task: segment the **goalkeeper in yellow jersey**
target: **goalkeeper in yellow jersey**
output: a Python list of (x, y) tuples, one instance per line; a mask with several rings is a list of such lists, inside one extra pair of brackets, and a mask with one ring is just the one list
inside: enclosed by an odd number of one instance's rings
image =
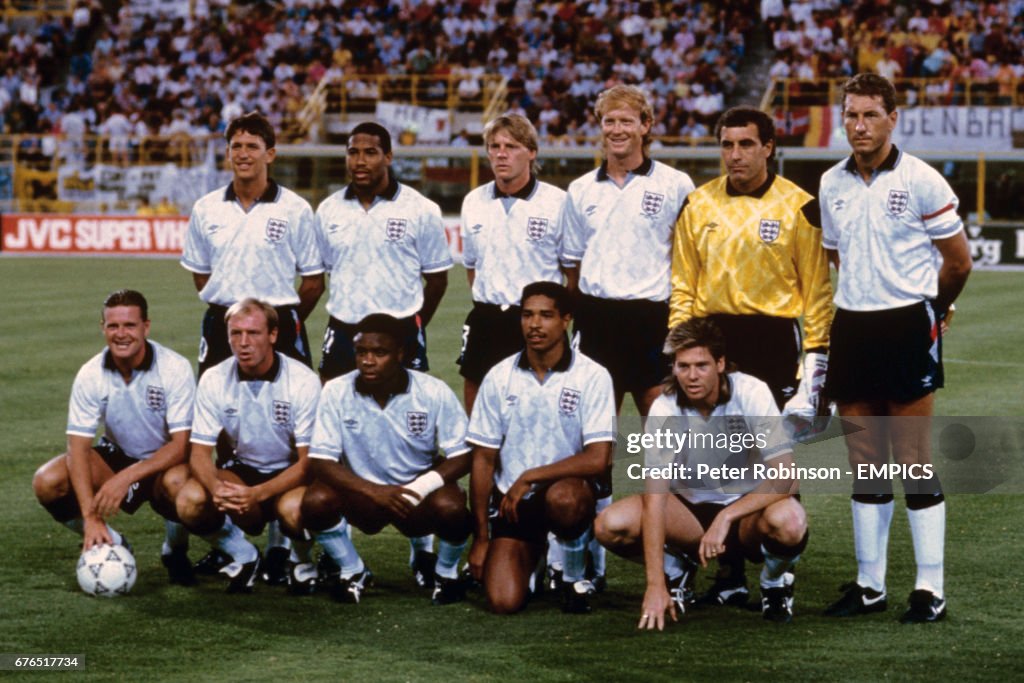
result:
[[(728, 357), (741, 371), (766, 381), (783, 415), (812, 420), (824, 407), (821, 392), (827, 369), (829, 331), (832, 315), (832, 293), (827, 258), (823, 248), (818, 201), (803, 189), (768, 170), (775, 151), (775, 127), (770, 115), (751, 107), (734, 107), (723, 114), (715, 127), (725, 174), (690, 193), (681, 209), (674, 236), (669, 329), (694, 317), (711, 317), (724, 333)], [(713, 604), (741, 604), (747, 601), (741, 558), (722, 558), (715, 586), (701, 600)]]

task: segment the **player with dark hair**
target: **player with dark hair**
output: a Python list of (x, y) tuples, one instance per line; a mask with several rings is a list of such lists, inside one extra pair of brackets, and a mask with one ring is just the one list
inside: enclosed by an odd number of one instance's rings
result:
[(526, 605), (531, 577), (550, 530), (561, 541), (564, 553), (563, 586), (563, 610), (573, 613), (590, 612), (589, 596), (595, 592), (593, 584), (584, 578), (585, 553), (599, 493), (598, 484), (610, 471), (614, 433), (614, 396), (611, 378), (605, 369), (570, 346), (567, 333), (571, 321), (572, 303), (568, 289), (552, 281), (527, 284), (521, 295), (521, 327), (526, 349), (496, 364), (485, 377), (472, 412), (467, 439), (474, 447), (471, 480), (471, 504), (477, 528), (469, 559), (471, 573), (483, 582), (491, 609), (500, 614), (516, 613)]
[[(269, 167), (276, 155), (274, 127), (260, 113), (252, 112), (230, 121), (225, 134), (233, 175), (232, 183), (201, 198), (193, 207), (180, 264), (193, 274), (194, 284), (207, 308), (202, 324), (199, 355), (199, 375), (231, 356), (225, 320), (226, 308), (249, 296), (274, 305), (280, 322), (274, 349), (312, 366), (312, 355), (304, 322), (315, 307), (324, 290), (324, 268), (315, 233), (313, 211), (306, 200), (275, 182), (269, 175)], [(269, 528), (265, 578), (270, 583), (284, 583), (289, 542), (274, 523)], [(224, 562), (213, 554), (197, 562), (197, 571), (214, 572)], [(223, 438), (217, 449), (222, 461), (231, 455)], [(302, 277), (297, 292), (294, 285), (296, 273)]]
[(357, 324), (354, 345), (357, 369), (324, 385), (311, 452), (312, 481), (302, 500), (302, 518), (339, 569), (338, 576), (328, 577), (331, 594), (336, 600), (358, 603), (372, 576), (352, 543), (350, 525), (374, 535), (390, 524), (411, 539), (435, 533), (440, 538), (437, 557), (427, 565), (414, 549), (410, 561), (418, 584), (433, 588), (433, 604), (448, 604), (462, 599), (465, 586), (458, 573), (458, 563), (473, 525), (464, 494), (456, 482), (470, 470), (469, 447), (465, 444), (466, 416), (456, 396), (442, 380), (403, 367), (405, 327), (398, 319), (386, 314), (371, 314)]
[(322, 201), (316, 213), (316, 231), (324, 261), (330, 277), (327, 310), (331, 317), (324, 335), (320, 374), (324, 382), (356, 368), (353, 343), (356, 323), (372, 313), (386, 313), (401, 320), (406, 330), (402, 340), (406, 367), (427, 371), (426, 329), (447, 289), (447, 272), (453, 265), (438, 205), (407, 185), (399, 183), (391, 171), (392, 152), (391, 137), (386, 128), (376, 122), (363, 122), (354, 127), (349, 135), (346, 162), (350, 177), (350, 184)]
[(461, 226), (464, 264), (472, 291), (473, 307), (463, 326), (462, 348), (459, 360), (460, 373), (464, 379), (464, 398), (466, 410), (471, 411), (481, 380), (495, 364), (522, 348), (519, 297), (524, 285), (541, 280), (562, 282), (559, 260), (562, 231), (558, 218), (566, 192), (537, 179), (538, 134), (529, 119), (516, 114), (505, 114), (494, 119), (485, 126), (483, 137), (494, 180), (471, 191), (462, 203)]
[[(726, 174), (698, 188), (687, 197), (675, 228), (669, 322), (673, 327), (694, 317), (711, 317), (724, 333), (729, 359), (742, 371), (767, 383), (782, 413), (808, 422), (828, 409), (821, 395), (826, 371), (832, 296), (828, 262), (821, 244), (820, 213), (817, 200), (794, 183), (768, 170), (775, 153), (775, 126), (771, 116), (757, 109), (744, 106), (727, 110), (720, 118), (715, 129)], [(744, 604), (748, 596), (741, 553), (719, 558), (720, 569), (713, 587), (700, 598), (703, 604)], [(681, 575), (682, 567), (674, 566), (671, 579)]]
[[(599, 515), (595, 526), (599, 540), (616, 553), (646, 564), (647, 585), (639, 628), (662, 630), (666, 611), (675, 619), (679, 602), (670, 596), (663, 568), (665, 547), (678, 548), (697, 557), (702, 565), (726, 552), (740, 553), (752, 561), (765, 561), (760, 577), (763, 618), (782, 623), (792, 620), (793, 567), (807, 543), (807, 517), (795, 494), (796, 480), (759, 478), (702, 476), (698, 479), (649, 479), (645, 493), (619, 500)], [(742, 372), (727, 372), (724, 337), (714, 322), (704, 318), (693, 318), (670, 331), (663, 350), (673, 358), (672, 375), (649, 413), (646, 429), (651, 432), (668, 429), (678, 434), (735, 435), (735, 420), (742, 420), (752, 445), (740, 451), (694, 440), (682, 453), (648, 451), (646, 465), (680, 464), (696, 473), (698, 463), (717, 468), (726, 464), (792, 466), (792, 454), (773, 395), (765, 382)]]
[[(944, 383), (941, 356), (942, 335), (972, 267), (970, 251), (958, 210), (958, 199), (943, 176), (926, 163), (898, 149), (890, 140), (898, 119), (895, 89), (886, 78), (864, 72), (847, 81), (842, 90), (842, 116), (852, 155), (828, 170), (822, 177), (820, 193), (824, 245), (839, 272), (826, 390), (845, 421), (865, 428), (845, 433), (850, 466), (887, 464), (890, 456), (902, 465), (930, 465), (929, 431), (935, 393)], [(885, 580), (889, 529), (894, 505), (891, 479), (856, 479), (852, 499), (855, 550), (858, 567), (856, 582), (843, 587), (844, 596), (826, 610), (828, 616), (850, 616), (886, 610)], [(902, 623), (934, 622), (945, 617), (944, 564), (945, 503), (940, 482), (935, 478), (903, 482), (917, 568), (915, 584)]]
[[(123, 537), (105, 522), (119, 510), (132, 514), (146, 501), (165, 519), (166, 535), (161, 554), (172, 584), (191, 585), (196, 582), (187, 556), (188, 533), (179, 522), (173, 499), (189, 476), (186, 461), (196, 382), (188, 359), (148, 339), (150, 325), (147, 300), (140, 292), (125, 289), (112, 292), (104, 302), (100, 321), (108, 349), (92, 357), (77, 373), (71, 392), (67, 428), (67, 452), (52, 459), (38, 469), (33, 478), (33, 489), (38, 500), (56, 520), (83, 536), (83, 550), (102, 543), (125, 543)], [(106, 431), (94, 446), (93, 440), (101, 423)]]
[[(299, 509), (308, 467), (307, 453), (312, 434), (320, 385), (315, 373), (300, 362), (273, 350), (280, 329), (274, 306), (248, 297), (230, 307), (225, 315), (233, 357), (220, 363), (201, 377), (197, 391), (190, 463), (191, 479), (182, 487), (175, 501), (178, 514), (185, 525), (232, 559), (221, 571), (231, 579), (227, 592), (250, 592), (260, 566), (260, 553), (242, 534), (259, 535), (267, 522), (277, 519), (294, 544), (293, 557), (288, 575), (293, 593), (309, 592), (317, 576), (309, 556), (310, 546), (300, 522)], [(222, 429), (230, 441), (234, 457), (221, 466), (214, 465), (213, 452)]]
[[(323, 266), (315, 237), (312, 209), (304, 199), (279, 185), (269, 177), (269, 167), (276, 155), (275, 134), (272, 125), (260, 114), (252, 112), (231, 121), (225, 134), (233, 175), (232, 183), (201, 198), (193, 207), (181, 263), (191, 273), (200, 298), (209, 305), (203, 321), (199, 360), (200, 374), (231, 356), (224, 320), (226, 308), (250, 295), (265, 301), (277, 308), (281, 323), (276, 349), (311, 366), (311, 355), (303, 321), (311, 313), (324, 290)], [(294, 287), (295, 274), (302, 276), (297, 293)]]

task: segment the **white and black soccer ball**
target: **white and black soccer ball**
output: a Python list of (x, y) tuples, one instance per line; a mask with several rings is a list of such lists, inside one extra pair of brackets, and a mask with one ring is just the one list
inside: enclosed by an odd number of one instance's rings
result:
[(137, 564), (132, 554), (125, 546), (104, 544), (94, 546), (83, 552), (78, 562), (76, 574), (79, 584), (83, 591), (90, 595), (106, 597), (114, 597), (126, 594), (132, 589), (137, 578)]

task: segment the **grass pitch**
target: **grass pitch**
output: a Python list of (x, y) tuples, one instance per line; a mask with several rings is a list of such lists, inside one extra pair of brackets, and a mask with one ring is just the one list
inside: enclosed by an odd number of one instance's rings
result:
[[(375, 537), (356, 536), (356, 545), (379, 579), (359, 606), (338, 605), (321, 595), (295, 599), (280, 589), (261, 587), (252, 596), (227, 596), (217, 580), (190, 589), (168, 586), (158, 556), (164, 525), (149, 509), (114, 520), (134, 544), (141, 575), (131, 595), (115, 600), (92, 599), (79, 592), (74, 575), (79, 542), (36, 505), (29, 485), (34, 468), (63, 449), (68, 394), (76, 369), (104, 345), (98, 325), (101, 301), (113, 288), (139, 288), (150, 299), (153, 338), (194, 359), (202, 310), (188, 275), (174, 261), (150, 260), (12, 258), (0, 260), (0, 286), (4, 294), (0, 322), (0, 410), (6, 438), (0, 452), (0, 497), (3, 501), (0, 653), (85, 655), (86, 670), (68, 674), (4, 673), (13, 680), (274, 680), (740, 680), (1017, 679), (1024, 646), (1024, 621), (1020, 610), (1023, 497), (1013, 493), (949, 496), (946, 571), (950, 619), (931, 626), (901, 626), (896, 622), (913, 582), (913, 557), (904, 513), (898, 509), (891, 532), (888, 613), (852, 620), (826, 619), (819, 614), (855, 572), (847, 495), (805, 495), (812, 540), (797, 570), (796, 619), (786, 628), (764, 623), (757, 612), (724, 609), (693, 612), (663, 633), (638, 633), (635, 628), (644, 586), (642, 568), (611, 557), (609, 590), (597, 599), (592, 616), (565, 616), (552, 597), (540, 597), (521, 615), (504, 619), (486, 613), (480, 594), (452, 607), (430, 607), (429, 596), (415, 589), (407, 566), (408, 543), (390, 529)], [(1024, 276), (1012, 273), (974, 273), (963, 297), (945, 351), (948, 388), (938, 393), (938, 414), (1022, 417), (1024, 350), (1019, 342), (1024, 316), (1018, 302)], [(433, 371), (462, 394), (454, 362), (469, 298), (463, 271), (454, 270), (447, 295), (428, 335)], [(318, 338), (326, 322), (322, 304), (308, 326)], [(205, 542), (196, 539), (191, 549), (193, 560), (205, 553)], [(1009, 445), (1020, 475), (1020, 442)], [(756, 585), (756, 569), (747, 568), (750, 581)]]

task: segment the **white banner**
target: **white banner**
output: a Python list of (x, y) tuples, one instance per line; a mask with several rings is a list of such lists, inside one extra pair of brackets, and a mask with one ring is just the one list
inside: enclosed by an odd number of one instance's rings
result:
[(437, 109), (378, 101), (375, 114), (376, 119), (390, 132), (395, 145), (406, 144), (402, 137), (402, 132), (414, 134), (413, 143), (440, 145), (447, 145), (452, 137), (447, 109)]
[[(1024, 107), (912, 107), (899, 109), (897, 125), (892, 139), (900, 149), (926, 151), (941, 150), (955, 152), (1007, 151), (1013, 148), (1013, 131), (1024, 131)], [(831, 119), (834, 124), (833, 134), (828, 137), (832, 149), (849, 150), (843, 129), (840, 106), (832, 106)]]

